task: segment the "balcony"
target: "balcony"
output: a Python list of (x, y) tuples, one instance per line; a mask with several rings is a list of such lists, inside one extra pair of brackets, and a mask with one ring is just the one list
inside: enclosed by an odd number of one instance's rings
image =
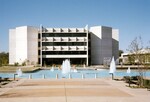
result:
[(55, 42), (61, 42), (61, 37), (54, 37), (53, 40)]
[(76, 40), (76, 37), (69, 37), (69, 42), (76, 42), (77, 38)]
[(61, 51), (61, 46), (54, 46), (53, 49), (55, 51)]
[(86, 51), (87, 47), (85, 46), (77, 46), (77, 51)]
[(62, 37), (61, 40), (63, 42), (68, 42), (69, 40), (69, 38), (67, 37)]
[(43, 46), (42, 49), (42, 51), (86, 51), (87, 50), (87, 46)]
[(77, 40), (75, 41), (80, 42), (84, 42), (88, 40), (84, 37), (77, 37)]
[(69, 47), (67, 46), (61, 46), (61, 51), (68, 51), (69, 49)]

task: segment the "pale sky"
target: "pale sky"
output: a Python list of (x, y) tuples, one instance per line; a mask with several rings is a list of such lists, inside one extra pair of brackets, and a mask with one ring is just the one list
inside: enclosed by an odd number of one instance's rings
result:
[(4, 51), (7, 52), (9, 51), (8, 39), (9, 29), (15, 28), (15, 27), (28, 25), (31, 26), (38, 26), (41, 24), (45, 27), (79, 27), (85, 27), (87, 23), (89, 26), (97, 26), (99, 25), (112, 27), (116, 29), (119, 29), (120, 34), (119, 35), (119, 49), (124, 50), (126, 53), (126, 50), (131, 42), (135, 37), (141, 36), (144, 44), (144, 46), (148, 46), (148, 41), (150, 41), (150, 0), (0, 0), (0, 52)]

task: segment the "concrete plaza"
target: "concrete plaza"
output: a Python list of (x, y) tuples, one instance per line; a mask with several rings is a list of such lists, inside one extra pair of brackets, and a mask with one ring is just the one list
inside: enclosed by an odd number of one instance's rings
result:
[(21, 79), (21, 80), (17, 82), (11, 83), (3, 88), (0, 88), (0, 102), (35, 102), (84, 102), (149, 102), (150, 95), (150, 91), (147, 91), (147, 89), (140, 89), (130, 88), (126, 86), (127, 84), (122, 81), (118, 81), (112, 80), (108, 78), (101, 78), (99, 79)]

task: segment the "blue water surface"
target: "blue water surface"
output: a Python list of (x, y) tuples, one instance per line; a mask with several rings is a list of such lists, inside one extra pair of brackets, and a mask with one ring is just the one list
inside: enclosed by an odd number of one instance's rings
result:
[[(18, 76), (16, 75), (17, 78), (27, 78), (32, 77), (34, 79), (48, 78), (48, 79), (52, 78), (52, 79), (56, 78), (56, 76), (57, 74), (59, 79), (62, 78), (69, 78), (69, 74), (70, 74), (71, 78), (83, 78), (81, 77), (88, 78), (95, 78), (95, 77), (99, 78), (110, 77), (109, 70), (105, 69), (98, 70), (86, 69), (80, 69), (76, 71), (79, 71), (77, 72), (71, 72), (68, 74), (65, 75), (61, 73), (61, 70), (56, 70), (52, 71), (48, 70), (41, 70), (31, 73), (23, 73), (22, 76)], [(139, 75), (139, 72), (136, 70), (132, 70), (130, 74), (127, 74), (126, 70), (117, 70), (114, 74), (114, 76), (118, 77), (129, 76), (134, 76)], [(0, 77), (4, 78), (5, 77), (13, 78), (15, 73), (0, 73)], [(144, 71), (144, 75), (148, 77), (150, 77), (150, 70), (149, 70), (145, 72)]]

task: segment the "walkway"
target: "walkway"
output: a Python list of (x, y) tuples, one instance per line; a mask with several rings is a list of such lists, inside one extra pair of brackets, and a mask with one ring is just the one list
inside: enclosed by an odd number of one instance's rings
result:
[(25, 79), (27, 80), (23, 80), (19, 81), (17, 85), (1, 89), (0, 90), (0, 102), (10, 102), (8, 101), (15, 102), (149, 102), (150, 92), (145, 89), (134, 89), (128, 88), (124, 82), (116, 81), (108, 79), (57, 79), (59, 80), (53, 79), (31, 79), (33, 80)]

